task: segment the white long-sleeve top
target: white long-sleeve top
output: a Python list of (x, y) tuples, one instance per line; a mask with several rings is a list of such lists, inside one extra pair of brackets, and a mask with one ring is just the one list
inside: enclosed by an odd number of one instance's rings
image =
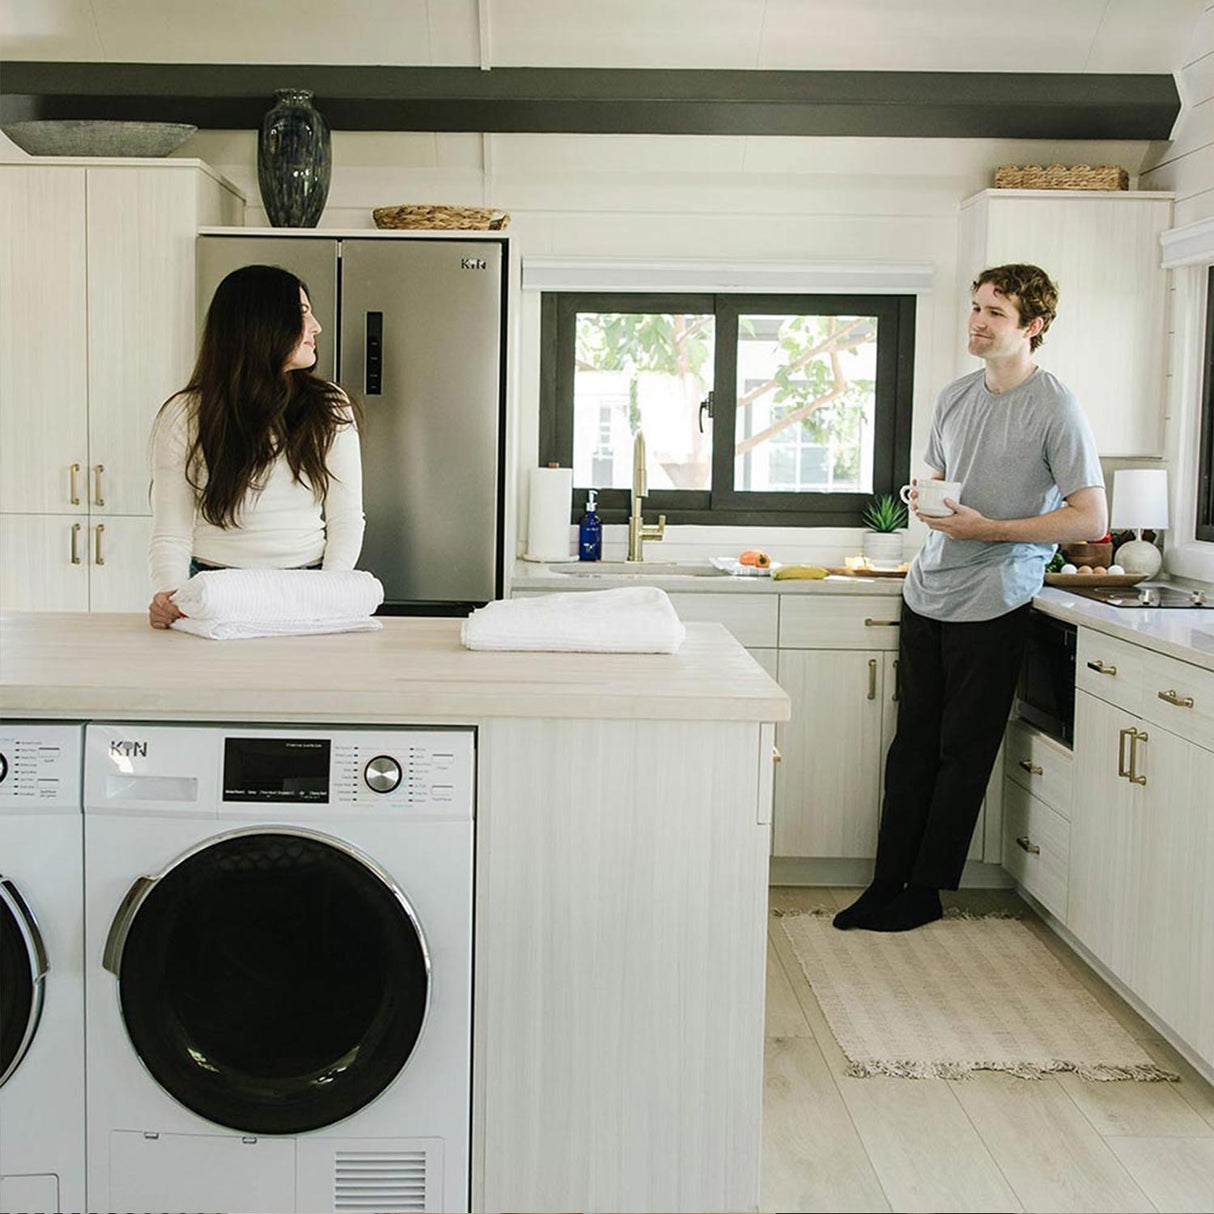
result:
[(331, 479), (324, 500), (316, 501), (309, 481), (295, 481), (285, 455), (279, 455), (260, 489), (251, 491), (239, 514), (237, 527), (219, 528), (205, 520), (199, 510), (195, 491), (186, 478), (186, 457), (192, 435), (191, 402), (181, 397), (174, 399), (159, 418), (152, 434), (151, 457), (153, 529), (148, 553), (153, 590), (175, 590), (187, 582), (191, 556), (207, 564), (239, 568), (294, 568), (322, 562), (325, 570), (352, 570), (361, 549), (364, 527), (361, 456), (357, 430), (352, 423), (337, 430), (325, 461)]

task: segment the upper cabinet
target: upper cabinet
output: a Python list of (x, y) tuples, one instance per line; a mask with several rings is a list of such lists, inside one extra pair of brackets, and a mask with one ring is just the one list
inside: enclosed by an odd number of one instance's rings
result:
[[(1067, 191), (987, 190), (966, 200), (961, 208), (959, 270), (963, 309), (968, 313), (970, 284), (983, 267), (1016, 262), (1039, 264), (1058, 285), (1060, 294), (1058, 314), (1034, 358), (1074, 392), (1088, 413), (1101, 456), (1163, 456), (1167, 320), (1167, 273), (1160, 268), (1159, 235), (1171, 225), (1171, 193)], [(960, 372), (967, 373), (980, 364), (965, 356)]]
[(198, 161), (167, 160), (160, 164), (38, 160), (0, 164), (0, 306), (6, 319), (0, 333), (0, 513), (148, 514), (147, 438), (151, 421), (161, 403), (187, 380), (195, 352), (194, 242), (199, 225), (241, 222), (243, 198)]

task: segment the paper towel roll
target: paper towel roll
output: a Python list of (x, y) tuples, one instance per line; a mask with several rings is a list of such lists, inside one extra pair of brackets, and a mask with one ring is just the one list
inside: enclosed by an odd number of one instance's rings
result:
[(527, 549), (525, 560), (571, 560), (570, 522), (572, 495), (572, 468), (531, 468)]

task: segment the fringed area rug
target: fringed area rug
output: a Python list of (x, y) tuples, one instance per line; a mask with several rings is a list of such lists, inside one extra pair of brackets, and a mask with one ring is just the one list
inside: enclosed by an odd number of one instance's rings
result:
[(788, 912), (779, 921), (833, 1033), (849, 1062), (848, 1075), (962, 1079), (977, 1070), (1003, 1071), (1027, 1079), (1040, 1079), (1056, 1072), (1072, 1072), (1089, 1080), (1176, 1080), (1180, 1077), (1156, 1065), (1140, 1046), (1020, 921), (1007, 915), (976, 916), (950, 910), (944, 919), (904, 934), (833, 929), (830, 911)]

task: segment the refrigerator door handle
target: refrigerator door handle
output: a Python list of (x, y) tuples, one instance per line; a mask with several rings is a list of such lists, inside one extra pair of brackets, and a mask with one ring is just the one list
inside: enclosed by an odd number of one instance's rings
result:
[(367, 312), (365, 327), (365, 376), (364, 391), (366, 395), (382, 395), (383, 355), (383, 312)]

